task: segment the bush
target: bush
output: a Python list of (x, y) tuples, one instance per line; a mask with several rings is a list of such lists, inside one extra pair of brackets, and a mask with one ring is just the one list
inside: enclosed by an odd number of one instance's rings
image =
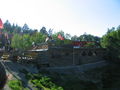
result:
[(52, 82), (51, 78), (50, 78), (46, 76), (44, 76), (40, 74), (33, 74), (33, 76), (31, 80), (31, 81), (34, 85), (36, 87), (40, 89), (41, 88), (47, 88), (51, 90), (63, 90), (63, 88), (59, 86), (58, 86), (54, 83)]
[(8, 83), (9, 87), (13, 90), (23, 90), (22, 82), (19, 80), (10, 80)]

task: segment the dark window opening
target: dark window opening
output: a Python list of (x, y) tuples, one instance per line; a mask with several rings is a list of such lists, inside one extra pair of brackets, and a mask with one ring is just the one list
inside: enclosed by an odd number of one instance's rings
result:
[(82, 54), (80, 55), (85, 56), (87, 55), (85, 51), (83, 52), (82, 53)]
[(90, 50), (88, 53), (88, 56), (92, 56), (93, 54)]
[(96, 51), (94, 52), (95, 56), (97, 56), (97, 52)]

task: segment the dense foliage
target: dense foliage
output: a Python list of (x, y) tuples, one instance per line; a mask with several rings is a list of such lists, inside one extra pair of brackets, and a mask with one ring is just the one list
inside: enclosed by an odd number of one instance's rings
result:
[(14, 48), (23, 49), (23, 50), (28, 49), (32, 46), (32, 42), (37, 43), (41, 43), (45, 41), (45, 38), (46, 36), (38, 32), (34, 33), (33, 35), (25, 34), (21, 35), (17, 34), (14, 34), (14, 35), (11, 42), (11, 46)]
[(43, 88), (45, 90), (63, 90), (63, 88), (55, 84), (52, 80), (52, 79), (47, 76), (40, 74), (41, 73), (36, 74), (26, 73), (26, 79), (28, 79), (34, 86), (35, 87), (39, 90), (39, 89)]
[(8, 83), (9, 87), (13, 90), (23, 90), (23, 86), (21, 81), (17, 80), (10, 80)]
[(75, 35), (71, 38), (71, 40), (75, 40), (84, 41), (91, 41), (100, 42), (100, 37), (91, 35), (89, 34), (84, 33), (84, 34), (79, 36), (79, 37)]
[(117, 29), (113, 28), (108, 30), (108, 32), (102, 37), (101, 44), (103, 48), (107, 48), (108, 52), (108, 57), (107, 58), (111, 60), (118, 61), (120, 60), (120, 25)]
[[(41, 43), (46, 42), (51, 43), (56, 45), (60, 45), (71, 44), (73, 40), (74, 41), (91, 41), (100, 42), (100, 37), (95, 36), (88, 34), (85, 33), (85, 34), (79, 36), (79, 37), (75, 35), (76, 36), (71, 36), (70, 34), (66, 33), (65, 34), (62, 30), (58, 32), (54, 32), (53, 34), (53, 29), (51, 29), (47, 30), (46, 27), (42, 27), (41, 29), (37, 30), (38, 29), (34, 29), (28, 28), (30, 27), (26, 24), (23, 25), (23, 27), (20, 26), (16, 24), (17, 25), (13, 24), (12, 24), (7, 20), (4, 24), (4, 28), (2, 30), (3, 33), (6, 34), (4, 33), (8, 34), (8, 37), (6, 41), (5, 38), (7, 37), (4, 37), (5, 35), (2, 36), (2, 40), (0, 42), (0, 47), (2, 47), (6, 45), (8, 46), (8, 40), (10, 43), (9, 47), (10, 45), (13, 49), (14, 48), (25, 50), (28, 49), (32, 47), (33, 43), (37, 45), (39, 45)], [(59, 33), (64, 39), (65, 40), (60, 40), (58, 37)], [(49, 40), (47, 41), (46, 39), (48, 36)]]

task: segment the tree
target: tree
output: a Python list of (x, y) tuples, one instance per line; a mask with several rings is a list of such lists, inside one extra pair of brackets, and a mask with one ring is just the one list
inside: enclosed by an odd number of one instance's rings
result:
[(15, 48), (22, 50), (26, 50), (29, 49), (32, 45), (32, 43), (30, 41), (30, 35), (28, 34), (21, 35), (17, 34), (15, 34), (12, 39), (11, 45), (14, 49)]
[(27, 24), (24, 24), (24, 26), (22, 28), (23, 33), (25, 34), (29, 33), (29, 28)]
[(107, 34), (114, 31), (115, 29), (115, 27), (113, 27), (110, 29), (108, 28)]
[(67, 39), (71, 39), (71, 35), (67, 33), (65, 35), (66, 40)]
[(4, 29), (2, 29), (6, 32), (11, 32), (12, 34), (13, 30), (9, 21), (7, 20), (4, 24)]
[(21, 42), (20, 44), (21, 38), (19, 34), (15, 34), (12, 39), (11, 43), (11, 47), (16, 48), (21, 48)]
[(52, 36), (53, 32), (53, 29), (49, 29), (48, 34), (50, 36)]
[(75, 35), (71, 37), (71, 40), (75, 41), (80, 40), (77, 38), (79, 37)]
[(45, 27), (42, 27), (40, 31), (40, 33), (45, 34), (43, 35), (48, 35), (48, 34)]
[(107, 34), (106, 34), (102, 37), (101, 44), (103, 48), (107, 48), (108, 52), (108, 59), (116, 61), (116, 60), (119, 61), (120, 59), (120, 53), (119, 55), (120, 51), (120, 42), (119, 44), (120, 40), (120, 29), (119, 28), (117, 29), (115, 31), (115, 29), (108, 33), (107, 31)]
[(91, 41), (100, 42), (100, 37), (91, 35), (92, 34), (82, 34), (84, 35), (80, 35), (78, 38), (79, 41)]
[(21, 27), (16, 24), (15, 26), (13, 23), (12, 28), (13, 32), (16, 33), (20, 34), (21, 32)]
[(30, 41), (33, 42), (35, 42), (37, 44), (44, 42), (45, 42), (46, 35), (41, 34), (43, 33), (37, 32), (35, 33), (30, 37)]

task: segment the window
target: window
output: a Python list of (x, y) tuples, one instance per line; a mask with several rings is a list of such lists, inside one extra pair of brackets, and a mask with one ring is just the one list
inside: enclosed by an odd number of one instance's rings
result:
[(85, 51), (83, 51), (81, 55), (84, 56), (86, 56), (87, 55)]
[(92, 56), (93, 54), (90, 50), (88, 53), (88, 56)]

